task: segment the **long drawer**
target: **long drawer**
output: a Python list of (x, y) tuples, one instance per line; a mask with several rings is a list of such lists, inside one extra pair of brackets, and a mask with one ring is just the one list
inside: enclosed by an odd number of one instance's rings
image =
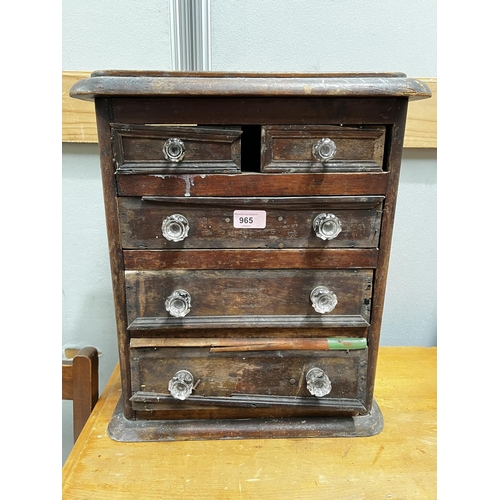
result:
[(336, 351), (281, 350), (277, 351), (212, 352), (207, 348), (131, 348), (131, 361), (132, 405), (134, 410), (148, 412), (148, 418), (170, 418), (174, 419), (199, 418), (216, 415), (220, 418), (266, 416), (359, 414), (365, 410), (364, 401), (366, 384), (367, 349)]
[(291, 326), (295, 327), (328, 326), (362, 327), (369, 323), (372, 291), (373, 269), (321, 270), (317, 269), (279, 270), (266, 269), (262, 270), (179, 270), (157, 271), (125, 271), (128, 322), (130, 329), (149, 329), (175, 327), (198, 328), (202, 326), (253, 327)]
[(324, 197), (253, 198), (181, 197), (164, 198), (160, 197), (123, 197), (118, 199), (120, 228), (123, 249), (219, 248), (373, 248), (378, 247), (383, 200), (383, 196), (331, 196)]

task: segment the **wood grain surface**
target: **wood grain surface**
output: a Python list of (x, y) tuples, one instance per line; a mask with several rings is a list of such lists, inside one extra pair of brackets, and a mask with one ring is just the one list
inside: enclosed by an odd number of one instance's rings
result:
[[(94, 106), (93, 102), (70, 98), (69, 93), (71, 86), (79, 80), (89, 77), (90, 71), (62, 71), (62, 142), (97, 143), (97, 133)], [(437, 78), (419, 77), (418, 79), (426, 83), (433, 93), (431, 98), (410, 102), (405, 136), (404, 147), (415, 148), (437, 148)]]
[(106, 429), (121, 393), (118, 368), (113, 374), (89, 420), (63, 468), (63, 487), (62, 496), (64, 500), (138, 499), (145, 500), (186, 498), (191, 499), (340, 499), (345, 500), (436, 499), (436, 348), (406, 347), (381, 347), (374, 396), (384, 416), (385, 426), (382, 432), (374, 437), (358, 438), (268, 439), (233, 441), (204, 441), (148, 443), (118, 443), (109, 438)]

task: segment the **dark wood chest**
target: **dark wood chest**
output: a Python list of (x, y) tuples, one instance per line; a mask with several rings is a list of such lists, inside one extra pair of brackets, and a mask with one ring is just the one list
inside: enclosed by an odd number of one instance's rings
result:
[(341, 436), (370, 436), (382, 430), (383, 418), (373, 396), (377, 357), (408, 99), (430, 97), (427, 86), (402, 74), (277, 75), (98, 71), (72, 88), (71, 96), (95, 101), (116, 314), (123, 397), (108, 430), (113, 439), (130, 441), (215, 438)]

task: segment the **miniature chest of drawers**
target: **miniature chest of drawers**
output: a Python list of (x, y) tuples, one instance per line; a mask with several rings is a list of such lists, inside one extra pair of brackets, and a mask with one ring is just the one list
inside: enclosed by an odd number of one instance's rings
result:
[(373, 395), (384, 298), (408, 100), (431, 96), (426, 85), (403, 74), (238, 74), (99, 71), (72, 86), (71, 97), (95, 101), (116, 315), (123, 398), (110, 423), (109, 433), (115, 440), (130, 441), (270, 437), (370, 436), (381, 431), (384, 422)]

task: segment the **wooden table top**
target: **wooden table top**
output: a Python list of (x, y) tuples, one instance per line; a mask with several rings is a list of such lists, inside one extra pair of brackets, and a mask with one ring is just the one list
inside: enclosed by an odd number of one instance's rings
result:
[(379, 435), (366, 438), (329, 438), (162, 442), (158, 443), (118, 443), (108, 437), (107, 426), (120, 396), (119, 371), (115, 369), (102, 395), (63, 468), (63, 499), (132, 499), (136, 500), (188, 498), (201, 499), (349, 499), (436, 499), (437, 468), (436, 407), (436, 348), (406, 347), (384, 347), (380, 349), (375, 389), (375, 398), (384, 416), (385, 426)]

